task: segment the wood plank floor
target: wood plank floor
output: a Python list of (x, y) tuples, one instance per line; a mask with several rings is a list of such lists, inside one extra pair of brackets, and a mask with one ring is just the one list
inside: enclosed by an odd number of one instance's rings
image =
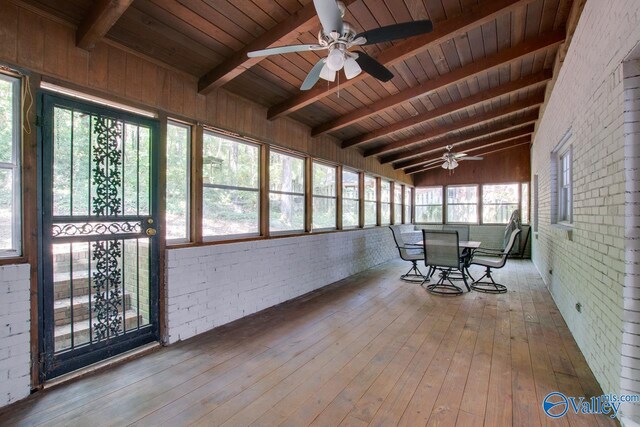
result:
[(301, 298), (100, 373), (37, 394), (0, 412), (0, 425), (106, 426), (121, 425), (328, 426), (539, 426), (543, 425), (600, 426), (616, 424), (606, 416), (566, 416), (558, 420), (549, 419), (541, 409), (542, 398), (553, 390), (576, 396), (601, 394), (598, 385), (531, 261), (510, 260), (506, 268), (495, 273), (495, 279), (508, 285), (508, 294), (490, 295), (473, 292), (457, 297), (440, 297), (429, 294), (418, 285), (400, 281), (397, 277), (409, 267), (402, 261), (392, 261)]

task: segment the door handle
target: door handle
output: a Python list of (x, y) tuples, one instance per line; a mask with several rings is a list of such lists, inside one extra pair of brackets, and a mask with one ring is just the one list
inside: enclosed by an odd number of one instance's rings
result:
[(157, 230), (154, 228), (147, 228), (146, 230), (146, 234), (149, 236), (155, 236), (157, 234)]

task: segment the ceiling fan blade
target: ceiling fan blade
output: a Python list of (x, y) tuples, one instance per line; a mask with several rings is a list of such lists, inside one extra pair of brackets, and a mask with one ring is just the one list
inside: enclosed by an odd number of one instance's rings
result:
[(325, 65), (325, 59), (323, 58), (317, 62), (308, 74), (302, 84), (300, 88), (302, 90), (308, 90), (312, 88), (317, 82), (319, 80), (322, 69)]
[(456, 153), (452, 155), (457, 159), (468, 156), (468, 154), (464, 153)]
[(431, 160), (422, 165), (423, 168), (427, 168), (439, 163), (442, 162), (442, 159), (433, 159), (435, 160)]
[(473, 156), (469, 156), (465, 157), (457, 160), (483, 160), (483, 157)]
[(433, 23), (429, 20), (418, 20), (420, 21), (415, 21), (390, 25), (362, 32), (356, 35), (355, 38), (364, 37), (366, 41), (365, 45), (373, 44), (407, 38), (433, 31)]
[(249, 52), (248, 51), (247, 56), (252, 58), (257, 57), (266, 56), (276, 54), (281, 54), (306, 51), (326, 49), (326, 47), (321, 45), (315, 44), (305, 44), (303, 45), (298, 45), (282, 46), (260, 50)]
[(343, 25), (342, 14), (335, 0), (313, 0), (314, 6), (323, 29), (323, 33), (327, 35), (333, 32), (336, 32), (342, 35), (343, 29)]
[(394, 76), (392, 72), (379, 62), (362, 51), (358, 51), (356, 61), (362, 70), (379, 80), (383, 82), (387, 82), (391, 80)]

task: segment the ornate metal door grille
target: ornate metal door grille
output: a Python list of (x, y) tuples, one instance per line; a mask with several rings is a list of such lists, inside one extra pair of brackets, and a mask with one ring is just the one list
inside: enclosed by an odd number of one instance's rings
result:
[(41, 276), (41, 345), (43, 365), (41, 371), (43, 378), (51, 378), (135, 347), (158, 339), (157, 301), (158, 295), (158, 245), (155, 236), (157, 220), (156, 162), (154, 158), (159, 134), (157, 121), (44, 93), (40, 101), (44, 122), (41, 133), (42, 175)]

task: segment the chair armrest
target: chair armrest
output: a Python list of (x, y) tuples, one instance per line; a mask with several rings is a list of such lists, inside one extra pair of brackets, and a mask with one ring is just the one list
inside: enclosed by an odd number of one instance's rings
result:
[(409, 246), (409, 244), (406, 244), (406, 246), (398, 246), (399, 249), (412, 250), (422, 250), (422, 246), (421, 245)]
[(472, 254), (472, 257), (476, 255), (485, 255), (496, 256), (500, 256), (504, 255), (504, 251), (495, 250), (493, 251), (484, 250), (479, 248), (479, 249), (474, 250)]
[(489, 254), (503, 254), (504, 252), (504, 250), (500, 249), (496, 249), (479, 247), (473, 251), (474, 253), (479, 252)]

